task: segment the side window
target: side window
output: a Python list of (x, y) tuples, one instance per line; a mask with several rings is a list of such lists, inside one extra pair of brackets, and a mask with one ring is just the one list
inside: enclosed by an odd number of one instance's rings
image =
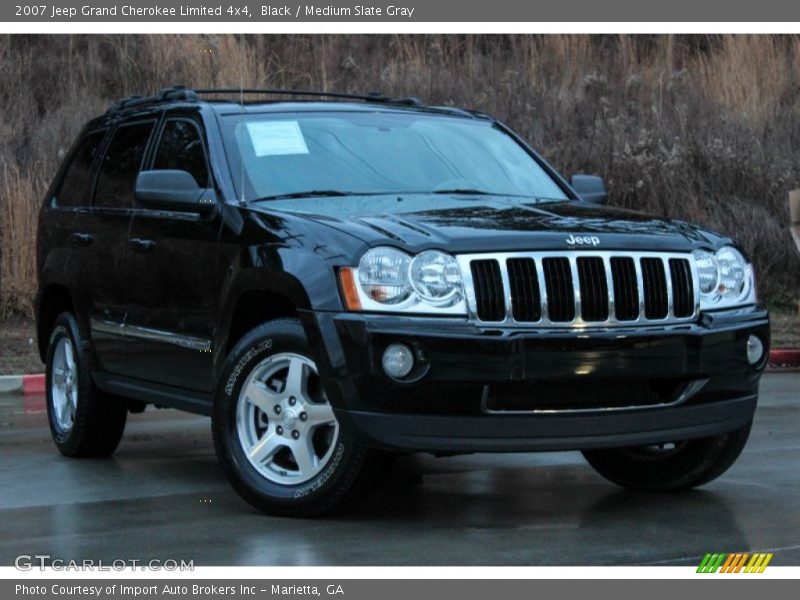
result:
[(150, 136), (154, 126), (154, 122), (143, 122), (129, 125), (124, 125), (117, 128), (102, 159), (96, 188), (94, 205), (98, 207), (127, 208), (135, 206), (134, 193), (135, 181), (140, 169)]
[(193, 175), (199, 186), (205, 187), (210, 183), (205, 154), (198, 127), (190, 121), (173, 119), (166, 122), (154, 160), (153, 169), (174, 169), (186, 171)]
[(65, 173), (56, 196), (56, 205), (60, 207), (75, 207), (91, 205), (90, 189), (91, 179), (91, 169), (105, 135), (107, 131), (103, 130), (87, 134), (80, 142)]

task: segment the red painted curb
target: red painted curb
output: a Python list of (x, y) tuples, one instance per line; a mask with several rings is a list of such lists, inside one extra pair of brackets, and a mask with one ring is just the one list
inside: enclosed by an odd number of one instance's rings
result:
[(790, 349), (775, 349), (770, 351), (769, 363), (773, 365), (800, 366), (800, 350)]
[(45, 390), (45, 378), (44, 374), (34, 374), (30, 375), (23, 375), (23, 395), (39, 394), (43, 394)]

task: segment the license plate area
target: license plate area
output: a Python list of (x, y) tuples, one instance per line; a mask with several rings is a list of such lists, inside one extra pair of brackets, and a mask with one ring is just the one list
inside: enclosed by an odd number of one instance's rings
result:
[(482, 402), (482, 412), (495, 414), (524, 413), (578, 412), (591, 411), (616, 410), (664, 405), (677, 402), (686, 386), (686, 382), (681, 380), (655, 381), (611, 381), (593, 380), (576, 382), (540, 381), (511, 382), (488, 385), (484, 387)]

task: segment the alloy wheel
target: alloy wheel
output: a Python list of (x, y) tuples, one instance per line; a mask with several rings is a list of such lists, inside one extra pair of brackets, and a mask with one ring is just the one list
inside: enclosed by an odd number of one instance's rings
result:
[(311, 480), (327, 465), (331, 458), (338, 439), (339, 427), (332, 408), (326, 397), (314, 362), (305, 356), (292, 353), (278, 353), (260, 362), (249, 375), (240, 392), (237, 407), (237, 431), (239, 442), (248, 460), (260, 475), (273, 482), (285, 485), (296, 485)]
[(72, 341), (66, 336), (59, 339), (53, 356), (51, 390), (52, 406), (55, 423), (62, 433), (69, 433), (74, 426), (78, 397), (78, 370)]

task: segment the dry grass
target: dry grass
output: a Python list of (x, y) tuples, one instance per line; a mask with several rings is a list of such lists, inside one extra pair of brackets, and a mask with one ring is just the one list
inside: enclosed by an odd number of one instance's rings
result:
[(800, 349), (800, 311), (771, 311), (771, 344), (773, 348), (787, 349), (786, 348)]
[(0, 307), (6, 313), (32, 314), (32, 300), (36, 291), (35, 245), (38, 204), (32, 192), (43, 193), (43, 179), (34, 166), (33, 172), (22, 172), (18, 166), (0, 160), (0, 226), (2, 245), (0, 252)]
[(39, 357), (35, 341), (35, 325), (32, 319), (20, 316), (0, 319), (0, 376), (36, 373), (44, 372), (44, 367)]
[(800, 41), (795, 36), (423, 36), (4, 36), (0, 42), (0, 152), (3, 225), (0, 229), (0, 312), (29, 311), (32, 291), (33, 220), (45, 186), (83, 121), (102, 111), (109, 100), (178, 83), (196, 86), (259, 86), (311, 88), (418, 96), (430, 103), (463, 105), (491, 112), (519, 131), (564, 173), (595, 172), (608, 178), (614, 204), (696, 221), (737, 237), (753, 257), (759, 274), (761, 295), (771, 302), (786, 302), (800, 290), (800, 264), (787, 229), (786, 192), (800, 184)]

